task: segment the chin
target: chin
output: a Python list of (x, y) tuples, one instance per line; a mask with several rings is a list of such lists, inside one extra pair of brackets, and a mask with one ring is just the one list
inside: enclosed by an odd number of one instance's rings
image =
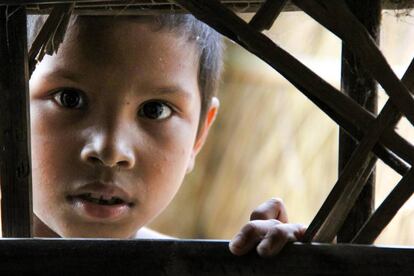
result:
[(77, 226), (72, 224), (70, 228), (67, 228), (62, 231), (58, 231), (59, 235), (64, 238), (97, 238), (120, 239), (129, 239), (135, 237), (137, 230), (133, 227), (124, 226), (118, 225), (96, 224), (86, 224), (88, 225), (82, 224)]

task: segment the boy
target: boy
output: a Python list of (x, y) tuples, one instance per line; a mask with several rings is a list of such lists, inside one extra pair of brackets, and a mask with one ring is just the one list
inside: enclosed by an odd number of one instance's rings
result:
[[(221, 44), (219, 35), (190, 15), (164, 15), (148, 17), (73, 17), (64, 41), (55, 55), (45, 57), (37, 66), (30, 80), (34, 228), (35, 236), (50, 237), (162, 238), (166, 237), (144, 227), (168, 205), (180, 186), (186, 173), (190, 172), (217, 113), (219, 100), (214, 96), (221, 68)], [(256, 246), (260, 255), (267, 256), (277, 253), (286, 242), (298, 239), (305, 232), (301, 225), (286, 224), (287, 218), (283, 205), (279, 200), (270, 200), (253, 212), (251, 220), (230, 243), (230, 249), (234, 254), (242, 255)], [(36, 16), (29, 25), (29, 41), (32, 41), (42, 17)]]

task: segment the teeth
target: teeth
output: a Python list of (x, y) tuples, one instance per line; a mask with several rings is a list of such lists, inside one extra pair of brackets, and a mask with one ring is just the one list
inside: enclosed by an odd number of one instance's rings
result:
[(106, 205), (110, 205), (121, 204), (125, 202), (121, 199), (117, 197), (105, 197), (102, 195), (101, 195), (94, 193), (88, 193), (78, 196), (83, 199), (96, 204)]

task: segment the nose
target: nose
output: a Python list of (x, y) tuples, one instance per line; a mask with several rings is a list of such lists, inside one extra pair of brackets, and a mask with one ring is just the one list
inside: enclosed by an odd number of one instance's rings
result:
[(98, 166), (103, 166), (112, 168), (117, 167), (127, 169), (132, 168), (135, 164), (135, 157), (133, 148), (126, 137), (125, 133), (116, 133), (113, 131), (107, 131), (105, 132), (101, 132), (90, 135), (81, 152), (81, 159), (89, 165)]

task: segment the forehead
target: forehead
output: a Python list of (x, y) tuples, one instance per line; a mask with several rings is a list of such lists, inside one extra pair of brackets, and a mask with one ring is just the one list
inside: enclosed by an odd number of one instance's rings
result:
[(118, 71), (133, 72), (142, 79), (149, 77), (161, 78), (167, 81), (171, 78), (185, 78), (197, 81), (198, 76), (199, 56), (196, 44), (173, 31), (157, 29), (155, 25), (147, 20), (130, 18), (96, 17), (87, 17), (85, 18), (78, 18), (74, 24), (70, 26), (64, 42), (59, 50), (58, 54), (47, 62), (49, 70), (62, 69), (83, 72), (107, 73), (111, 74)]

